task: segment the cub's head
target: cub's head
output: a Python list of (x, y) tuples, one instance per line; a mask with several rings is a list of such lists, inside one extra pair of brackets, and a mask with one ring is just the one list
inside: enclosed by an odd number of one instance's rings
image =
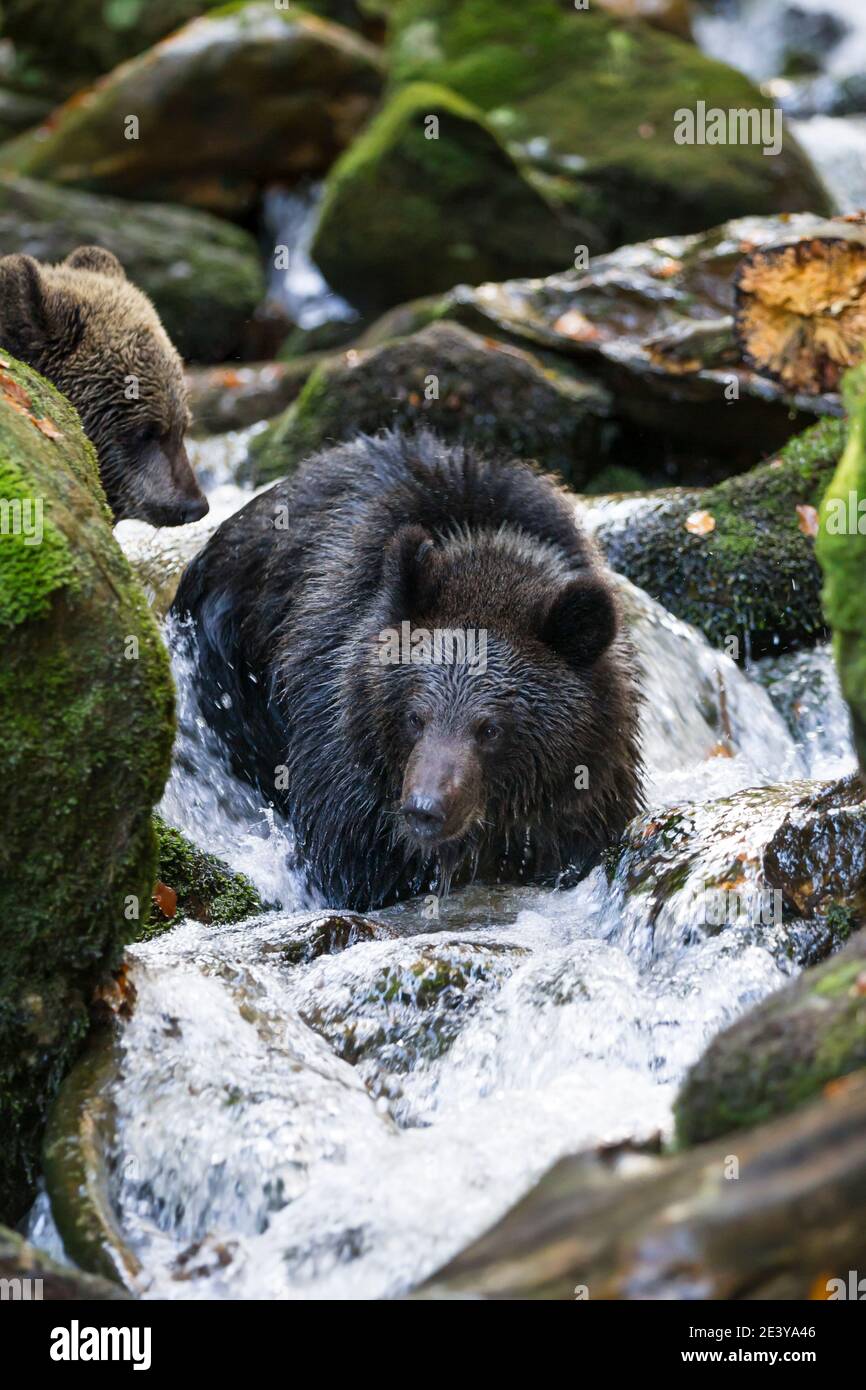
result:
[(616, 643), (617, 611), (607, 578), (593, 569), (576, 569), (554, 547), (499, 530), (436, 540), (415, 525), (400, 529), (385, 556), (377, 654), (373, 658), (375, 690), (372, 708), (382, 711), (380, 728), (366, 735), (395, 753), (391, 798), (399, 836), (414, 849), (456, 862), (492, 843), (553, 865), (578, 844), (606, 843), (634, 813), (639, 798), (634, 693)]
[(102, 482), (115, 519), (137, 518), (159, 526), (177, 526), (203, 517), (209, 506), (197, 484), (183, 444), (189, 418), (181, 361), (149, 299), (129, 282), (117, 258), (99, 247), (80, 247), (58, 266), (44, 266), (28, 255), (11, 255), (0, 258), (0, 345), (42, 373), (72, 401), (97, 452)]

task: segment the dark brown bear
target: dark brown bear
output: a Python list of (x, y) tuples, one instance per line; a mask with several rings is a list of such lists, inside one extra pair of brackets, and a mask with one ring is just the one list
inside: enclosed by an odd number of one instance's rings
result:
[(159, 526), (173, 526), (200, 519), (208, 510), (208, 503), (197, 484), (183, 444), (189, 416), (181, 362), (150, 300), (127, 280), (120, 262), (110, 252), (98, 247), (80, 247), (58, 266), (42, 265), (27, 254), (0, 257), (0, 346), (44, 375), (73, 403), (97, 452), (102, 483), (115, 519), (138, 518)]
[[(564, 491), (525, 463), (488, 461), (425, 432), (410, 437), (394, 432), (373, 438), (365, 436), (310, 458), (293, 478), (277, 484), (223, 524), (186, 572), (173, 609), (177, 617), (195, 619), (200, 693), (206, 717), (227, 744), (235, 769), (285, 812), (296, 834), (298, 861), (312, 890), (329, 904), (368, 909), (479, 877), (489, 881), (572, 880), (587, 870), (640, 807), (634, 657), (619, 627), (614, 593)], [(417, 634), (451, 635), (438, 647)]]

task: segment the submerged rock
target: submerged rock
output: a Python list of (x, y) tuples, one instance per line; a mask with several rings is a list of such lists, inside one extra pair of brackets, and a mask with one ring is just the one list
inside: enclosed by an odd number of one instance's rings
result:
[(390, 27), (390, 70), (393, 83), (423, 80), (443, 83), (482, 109), (505, 139), (554, 183), (563, 202), (592, 227), (587, 243), (595, 253), (625, 241), (693, 231), (739, 214), (826, 209), (826, 193), (788, 130), (784, 132), (781, 151), (767, 159), (760, 143), (678, 143), (676, 113), (703, 100), (708, 108), (772, 110), (772, 105), (745, 76), (707, 57), (694, 46), (642, 24), (624, 24), (592, 7), (586, 12), (553, 0), (526, 0), (517, 8), (494, 0), (404, 0), (394, 10)]
[(863, 542), (866, 528), (866, 370), (866, 366), (857, 369), (846, 378), (846, 401), (849, 413), (849, 429), (846, 447), (824, 499), (817, 542), (817, 553), (824, 575), (824, 606), (834, 637), (834, 647), (843, 693), (849, 704), (855, 744), (861, 769), (866, 771), (866, 547)]
[[(682, 1300), (838, 1298), (843, 1276), (860, 1265), (866, 1214), (866, 1074), (847, 1078), (803, 1110), (737, 1136), (734, 1154), (729, 1139), (665, 1159), (626, 1151), (562, 1159), (496, 1226), (423, 1285), (417, 1296), (425, 1298)], [(738, 1165), (733, 1183), (732, 1158)]]
[(112, 969), (149, 904), (156, 857), (150, 814), (167, 778), (174, 731), (173, 694), (167, 655), (145, 601), (114, 538), (91, 447), (70, 404), (34, 372), (4, 356), (0, 373), (0, 486), (4, 509), (4, 534), (0, 540), (0, 803), (4, 831), (0, 852), (0, 1124), (4, 1138), (0, 1160), (0, 1212), (16, 1218), (32, 1190), (44, 1111), (88, 1027), (88, 1002), (97, 983)]
[(845, 949), (828, 961), (803, 973), (797, 980), (771, 996), (715, 1038), (698, 1063), (690, 1070), (675, 1106), (678, 1139), (684, 1144), (700, 1143), (737, 1130), (745, 1129), (790, 1111), (821, 1094), (824, 1088), (857, 1069), (866, 1068), (866, 932), (859, 931)]
[(198, 17), (142, 55), (127, 62), (53, 113), (49, 121), (6, 145), (0, 156), (2, 168), (99, 192), (185, 203), (217, 211), (240, 213), (252, 206), (260, 189), (271, 180), (324, 171), (368, 116), (381, 88), (381, 59), (376, 48), (354, 33), (294, 8), (286, 10), (252, 0)]
[(388, 426), (412, 427), (427, 423), (446, 439), (460, 438), (486, 451), (529, 457), (579, 483), (596, 464), (609, 403), (606, 392), (568, 369), (568, 363), (556, 371), (535, 353), (484, 339), (454, 324), (432, 324), (418, 334), (363, 351), (351, 350), (317, 367), (295, 403), (250, 444), (250, 464), (254, 482), (263, 483), (292, 472), (307, 455), (329, 443)]
[(0, 176), (0, 254), (23, 252), (47, 262), (60, 261), (80, 245), (97, 244), (116, 254), (131, 281), (151, 297), (168, 333), (184, 357), (199, 361), (219, 361), (237, 352), (243, 343), (245, 326), (264, 295), (264, 279), (254, 238), (248, 233), (206, 213), (177, 206), (137, 203), (53, 186), (40, 180)]
[(457, 281), (476, 282), (513, 275), (553, 273), (570, 263), (579, 229), (565, 221), (557, 207), (517, 163), (478, 109), (443, 87), (417, 83), (397, 93), (329, 173), (311, 251), (329, 284), (367, 314), (423, 293), (447, 290)]
[(776, 459), (707, 489), (677, 490), (600, 505), (589, 514), (609, 563), (677, 615), (703, 632), (709, 641), (740, 659), (812, 644), (825, 632), (821, 603), (821, 575), (815, 555), (818, 509), (844, 445), (844, 422), (829, 417), (787, 444)]

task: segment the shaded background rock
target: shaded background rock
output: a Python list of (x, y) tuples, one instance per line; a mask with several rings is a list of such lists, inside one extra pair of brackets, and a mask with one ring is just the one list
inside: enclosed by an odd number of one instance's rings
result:
[(234, 871), (216, 856), (200, 849), (156, 814), (153, 819), (158, 848), (157, 875), (158, 884), (146, 923), (135, 939), (148, 939), (191, 917), (199, 922), (216, 925), (241, 921), (263, 911), (262, 898), (247, 877)]
[(556, 179), (571, 208), (593, 225), (589, 248), (593, 254), (624, 242), (660, 235), (692, 232), (735, 215), (827, 209), (825, 191), (789, 133), (778, 156), (766, 159), (757, 145), (712, 146), (680, 145), (673, 142), (674, 113), (704, 99), (708, 107), (760, 109), (771, 105), (744, 75), (708, 58), (692, 45), (644, 25), (624, 25), (592, 8), (580, 12), (555, 0), (533, 0), (516, 8), (487, 0), (400, 0), (391, 19), (389, 64), (392, 84), (421, 79), (442, 82), (484, 110), (501, 134), (542, 170)]
[(184, 357), (203, 362), (221, 361), (243, 348), (248, 323), (264, 293), (264, 279), (254, 238), (242, 229), (200, 211), (161, 204), (135, 203), (57, 187), (40, 180), (0, 176), (0, 254), (22, 252), (49, 262), (61, 261), (79, 245), (97, 244), (115, 253), (132, 281), (151, 297), (169, 334)]
[[(377, 49), (352, 32), (299, 10), (277, 11), (272, 4), (253, 0), (194, 20), (157, 46), (120, 67), (56, 111), (44, 125), (8, 144), (0, 155), (2, 168), (98, 192), (178, 202), (234, 214), (252, 208), (259, 190), (271, 179), (324, 170), (354, 135), (369, 114), (381, 88), (381, 61)], [(126, 138), (130, 112), (138, 122), (138, 138)]]
[(25, 529), (5, 535), (0, 550), (0, 779), (4, 832), (0, 853), (0, 1121), (4, 1138), (0, 1160), (0, 1212), (15, 1219), (32, 1191), (44, 1110), (88, 1027), (88, 1002), (95, 986), (115, 964), (150, 900), (156, 856), (149, 814), (166, 781), (173, 738), (173, 691), (166, 653), (144, 599), (114, 538), (92, 451), (70, 404), (31, 370), (4, 358), (0, 380), (0, 492), (7, 503), (42, 504), (42, 544), (29, 545)]

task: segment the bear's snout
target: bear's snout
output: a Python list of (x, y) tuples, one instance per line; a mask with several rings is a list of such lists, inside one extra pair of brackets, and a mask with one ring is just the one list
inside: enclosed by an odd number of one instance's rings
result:
[(405, 827), (411, 837), (425, 845), (431, 846), (460, 837), (479, 813), (480, 766), (472, 748), (459, 740), (452, 740), (427, 734), (416, 746), (408, 761), (403, 782), (400, 810)]

